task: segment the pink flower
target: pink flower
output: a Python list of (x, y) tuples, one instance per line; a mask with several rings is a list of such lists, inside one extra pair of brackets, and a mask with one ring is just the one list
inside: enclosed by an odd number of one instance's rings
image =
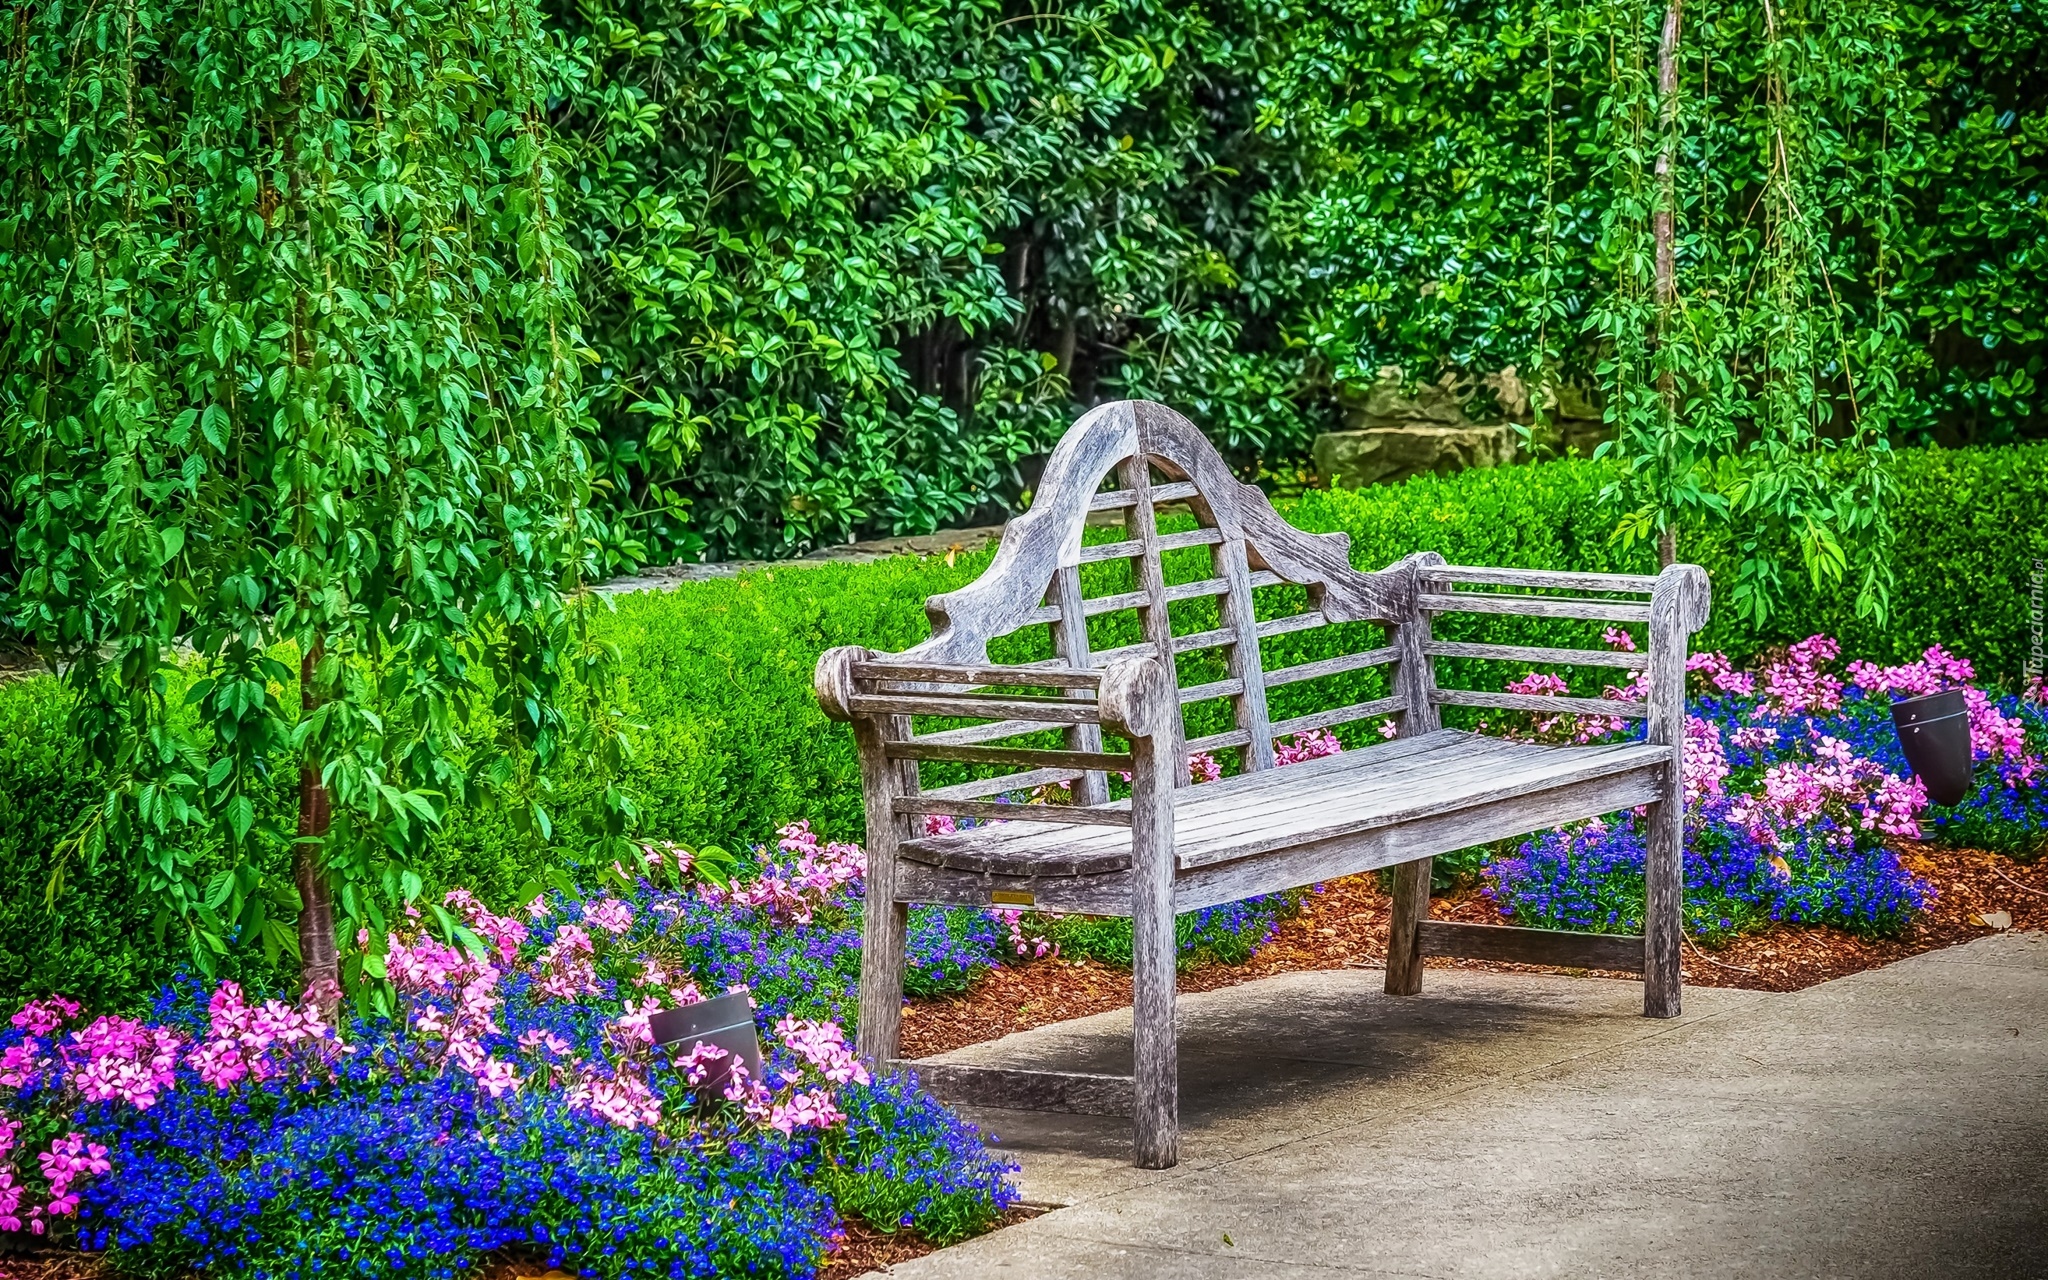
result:
[(43, 1211), (54, 1217), (75, 1214), (79, 1203), (73, 1184), (111, 1171), (107, 1147), (96, 1143), (88, 1144), (80, 1133), (73, 1132), (53, 1141), (49, 1151), (38, 1154), (38, 1161), (50, 1188), (51, 1200)]
[(1771, 665), (1764, 673), (1766, 706), (1774, 713), (1783, 716), (1794, 716), (1838, 710), (1841, 701), (1842, 681), (1823, 667), (1839, 655), (1839, 643), (1825, 635), (1814, 635), (1791, 646), (1785, 662)]
[(583, 914), (584, 921), (615, 936), (622, 936), (631, 929), (635, 916), (633, 909), (626, 903), (613, 899), (606, 899), (586, 907)]
[(1747, 673), (1736, 671), (1728, 658), (1720, 652), (1704, 651), (1689, 655), (1686, 666), (1688, 673), (1702, 673), (1708, 687), (1713, 690), (1747, 696), (1754, 692), (1754, 677)]
[(1039, 935), (1026, 933), (1022, 926), (1023, 911), (1018, 908), (992, 909), (990, 914), (1008, 929), (1008, 940), (1017, 956), (1031, 958), (1057, 957), (1059, 953), (1058, 945)]
[(786, 1101), (775, 1103), (762, 1123), (786, 1135), (800, 1128), (827, 1130), (845, 1121), (847, 1117), (838, 1107), (827, 1090), (813, 1088), (800, 1091)]
[(1610, 626), (1604, 629), (1602, 639), (1610, 648), (1628, 652), (1636, 652), (1638, 647), (1632, 634), (1624, 629)]
[(775, 1034), (796, 1054), (834, 1084), (869, 1084), (871, 1078), (867, 1068), (854, 1054), (839, 1026), (827, 1021), (806, 1021), (787, 1017), (776, 1024)]
[(72, 1069), (71, 1082), (87, 1101), (122, 1101), (146, 1111), (172, 1086), (182, 1036), (167, 1028), (148, 1029), (138, 1020), (107, 1016), (97, 1020), (75, 1035), (60, 1053)]
[(1687, 716), (1682, 753), (1684, 775), (1685, 797), (1688, 804), (1695, 804), (1708, 797), (1722, 795), (1724, 783), (1730, 770), (1723, 751), (1719, 726), (1697, 716)]
[(545, 994), (558, 999), (569, 1000), (600, 993), (596, 980), (593, 945), (587, 932), (575, 925), (566, 925), (559, 929), (553, 942), (541, 952), (537, 962), (540, 973), (536, 988)]
[(585, 1067), (577, 1073), (565, 1091), (565, 1099), (570, 1106), (586, 1110), (620, 1128), (633, 1130), (644, 1124), (650, 1126), (658, 1124), (661, 1117), (660, 1101), (643, 1081), (629, 1074), (618, 1074), (606, 1078)]
[(509, 965), (515, 961), (520, 947), (528, 938), (528, 928), (518, 920), (490, 913), (467, 889), (451, 889), (444, 897), (444, 904), (456, 910), (470, 927), (496, 950), (499, 963)]
[(1765, 750), (1776, 747), (1779, 739), (1778, 729), (1765, 725), (1745, 725), (1736, 729), (1730, 737), (1730, 741), (1737, 747), (1752, 751)]
[(62, 997), (54, 996), (45, 999), (28, 1001), (10, 1020), (12, 1026), (26, 1030), (31, 1036), (47, 1036), (58, 1030), (66, 1022), (78, 1016), (81, 1006)]
[(1341, 742), (1328, 729), (1317, 729), (1294, 735), (1290, 741), (1276, 743), (1276, 764), (1286, 765), (1342, 753)]

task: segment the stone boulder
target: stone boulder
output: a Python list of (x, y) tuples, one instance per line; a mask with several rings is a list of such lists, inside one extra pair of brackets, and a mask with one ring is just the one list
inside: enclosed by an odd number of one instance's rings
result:
[(1331, 487), (1354, 488), (1379, 483), (1393, 483), (1423, 474), (1445, 475), (1459, 470), (1507, 465), (1515, 460), (1519, 444), (1518, 433), (1511, 425), (1446, 425), (1424, 422), (1407, 422), (1318, 435), (1312, 451), (1316, 471)]

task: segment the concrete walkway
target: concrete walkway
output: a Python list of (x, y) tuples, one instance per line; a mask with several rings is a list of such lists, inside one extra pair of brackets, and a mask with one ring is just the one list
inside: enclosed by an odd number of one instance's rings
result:
[[(1421, 999), (1385, 998), (1377, 970), (1290, 975), (1182, 999), (1184, 1163), (1169, 1172), (1131, 1170), (1123, 1121), (986, 1110), (975, 1114), (1021, 1165), (1025, 1198), (1065, 1208), (891, 1270), (899, 1278), (1296, 1277), (2048, 1277), (2048, 936), (1998, 936), (1788, 995), (1690, 987), (1681, 1020), (1644, 1021), (1635, 984), (1593, 979), (1430, 970)], [(1128, 1071), (1128, 1010), (1028, 1032), (948, 1057)]]

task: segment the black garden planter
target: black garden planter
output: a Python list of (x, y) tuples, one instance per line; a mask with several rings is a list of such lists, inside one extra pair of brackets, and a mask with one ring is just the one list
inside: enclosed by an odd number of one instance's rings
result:
[(1891, 712), (1903, 751), (1915, 775), (1921, 778), (1931, 801), (1944, 806), (1955, 804), (1969, 793), (1973, 772), (1967, 704), (1962, 690), (1948, 690), (1894, 702)]
[(711, 1067), (700, 1091), (709, 1092), (722, 1089), (729, 1078), (734, 1060), (744, 1064), (750, 1080), (763, 1081), (764, 1072), (752, 1002), (746, 990), (738, 990), (723, 996), (651, 1014), (649, 1024), (655, 1046), (685, 1055), (699, 1042), (724, 1050), (730, 1055)]

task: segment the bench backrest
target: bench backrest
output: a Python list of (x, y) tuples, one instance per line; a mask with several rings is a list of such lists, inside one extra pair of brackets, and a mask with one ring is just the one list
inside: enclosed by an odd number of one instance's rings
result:
[[(1373, 574), (1352, 568), (1346, 534), (1302, 532), (1280, 517), (1262, 491), (1238, 481), (1208, 439), (1186, 418), (1155, 402), (1125, 401), (1101, 405), (1080, 418), (1053, 450), (1029, 510), (1008, 523), (991, 566), (974, 584), (927, 601), (934, 636), (901, 656), (906, 660), (965, 665), (985, 663), (988, 642), (1029, 625), (1048, 624), (1064, 666), (1093, 668), (1138, 651), (1155, 652), (1172, 671), (1175, 656), (1212, 648), (1224, 652), (1228, 678), (1181, 685), (1182, 706), (1227, 697), (1233, 706), (1233, 729), (1183, 744), (1189, 751), (1243, 747), (1246, 767), (1260, 770), (1274, 763), (1273, 738), (1388, 713), (1398, 699), (1338, 708), (1276, 724), (1267, 716), (1268, 673), (1263, 669), (1258, 639), (1338, 622), (1369, 620), (1393, 625), (1412, 614), (1415, 587), (1410, 562)], [(1123, 610), (1135, 612), (1143, 642), (1123, 649), (1091, 653), (1086, 619)], [(1307, 589), (1307, 612), (1261, 622), (1255, 618), (1254, 590), (1286, 582)], [(1082, 595), (1082, 564), (1129, 560), (1135, 590), (1091, 597)], [(1214, 596), (1220, 627), (1175, 636), (1169, 605)], [(1166, 552), (1206, 547), (1211, 572), (1197, 581), (1169, 586), (1161, 558)], [(1092, 513), (1121, 511), (1125, 536), (1119, 541), (1085, 546), (1083, 536)], [(1317, 677), (1392, 661), (1396, 654), (1390, 647), (1313, 664)], [(1165, 503), (1186, 504), (1199, 527), (1161, 535), (1156, 510)]]

